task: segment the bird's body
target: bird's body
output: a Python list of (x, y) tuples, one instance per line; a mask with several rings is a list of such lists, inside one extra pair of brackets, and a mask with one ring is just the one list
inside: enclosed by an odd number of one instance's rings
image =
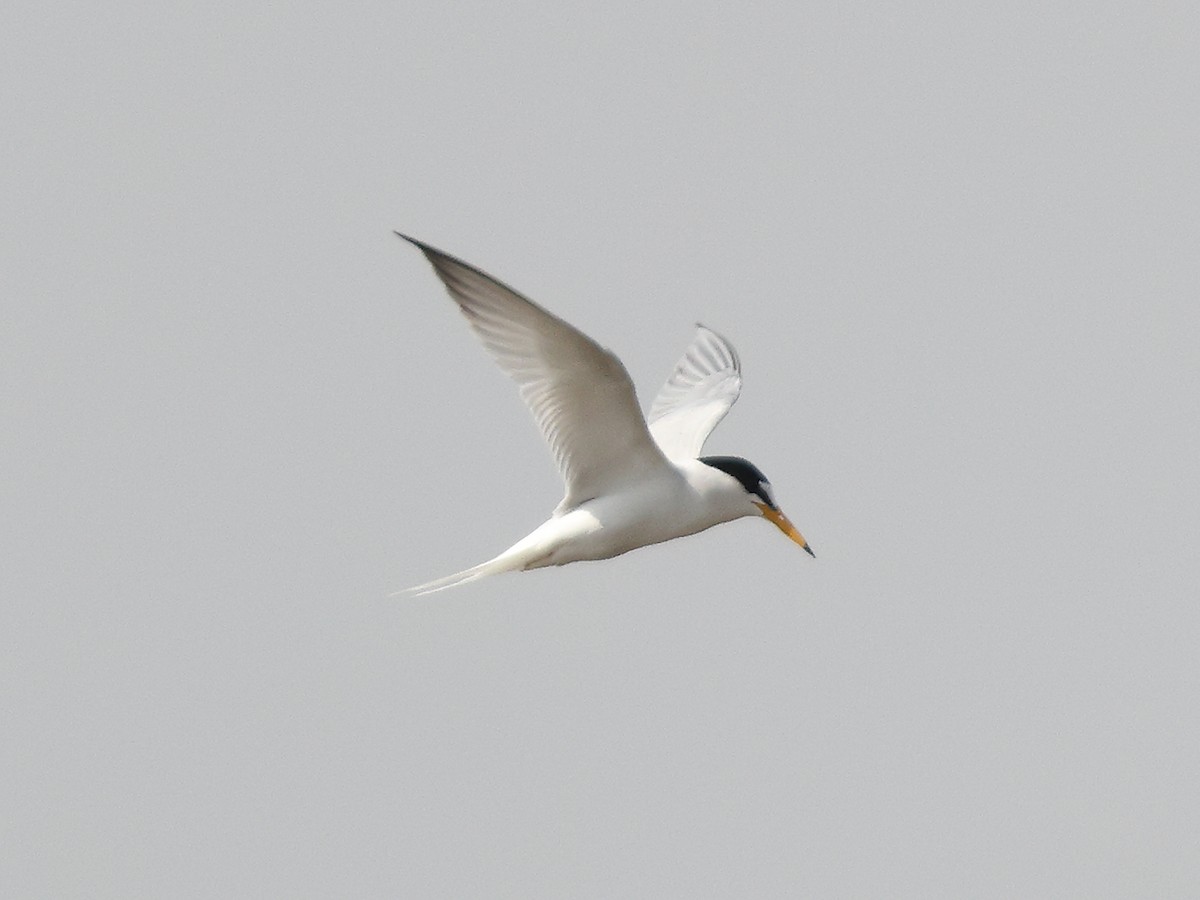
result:
[(654, 403), (648, 422), (641, 414), (631, 380), (618, 358), (582, 333), (483, 272), (405, 235), (398, 235), (421, 249), (490, 353), (515, 381), (549, 445), (566, 483), (566, 494), (550, 519), (498, 556), (473, 568), (409, 589), (416, 593), (428, 593), (493, 574), (611, 558), (637, 548), (681, 537), (745, 516), (765, 516), (811, 554), (807, 544), (775, 504), (769, 482), (751, 463), (736, 457), (698, 457), (706, 437), (734, 403), (742, 385), (737, 355), (723, 338), (703, 326)]
[[(592, 499), (571, 510), (549, 520), (525, 540), (545, 554), (525, 566), (531, 568), (579, 561), (607, 559), (638, 548), (693, 534), (713, 526), (745, 515), (743, 491), (734, 489), (719, 472), (696, 460), (682, 460), (669, 464), (669, 469), (652, 477), (633, 482), (624, 490)], [(669, 518), (663, 516), (663, 509), (672, 511)]]

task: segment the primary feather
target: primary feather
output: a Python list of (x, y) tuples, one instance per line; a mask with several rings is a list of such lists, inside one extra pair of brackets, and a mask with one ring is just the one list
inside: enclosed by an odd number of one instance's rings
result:
[(424, 253), (472, 328), (501, 368), (518, 383), (519, 391), (546, 440), (567, 488), (558, 512), (567, 511), (589, 498), (612, 492), (668, 464), (649, 431), (639, 407), (633, 383), (620, 360), (589, 337), (504, 284), (463, 261), (397, 232)]

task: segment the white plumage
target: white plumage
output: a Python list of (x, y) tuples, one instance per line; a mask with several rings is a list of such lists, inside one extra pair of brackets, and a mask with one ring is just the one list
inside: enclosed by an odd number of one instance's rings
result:
[(565, 483), (565, 495), (549, 520), (495, 558), (464, 571), (408, 589), (412, 593), (428, 593), (496, 573), (612, 557), (636, 548), (690, 534), (742, 516), (765, 516), (811, 553), (805, 541), (775, 505), (770, 485), (757, 469), (744, 460), (730, 457), (697, 458), (708, 436), (736, 401), (741, 387), (740, 363), (733, 347), (718, 334), (702, 325), (652, 406), (648, 425), (640, 410), (633, 384), (621, 360), (578, 330), (479, 269), (406, 235), (397, 233), (423, 252), (487, 350), (515, 382), (550, 448)]
[(734, 348), (716, 332), (698, 324), (696, 335), (655, 399), (648, 419), (650, 434), (669, 460), (697, 458), (707, 438), (728, 412), (740, 394), (741, 386), (740, 361)]

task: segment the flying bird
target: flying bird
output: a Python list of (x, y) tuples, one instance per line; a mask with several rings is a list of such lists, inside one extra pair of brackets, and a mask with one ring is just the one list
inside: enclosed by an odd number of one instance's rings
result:
[(428, 594), (494, 574), (614, 557), (637, 548), (697, 533), (713, 526), (747, 516), (765, 518), (814, 557), (807, 542), (778, 507), (768, 478), (748, 460), (731, 456), (699, 456), (706, 439), (739, 397), (742, 382), (738, 355), (728, 341), (702, 324), (652, 405), (648, 419), (641, 413), (631, 378), (618, 357), (575, 328), (481, 270), (409, 236), (395, 233), (421, 250), (487, 350), (516, 384), (550, 449), (565, 484), (565, 495), (547, 522), (497, 556), (472, 568), (410, 588), (402, 593)]

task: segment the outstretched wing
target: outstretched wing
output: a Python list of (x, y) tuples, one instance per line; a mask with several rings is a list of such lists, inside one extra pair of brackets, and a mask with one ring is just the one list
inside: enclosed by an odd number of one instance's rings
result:
[(734, 348), (719, 334), (699, 324), (696, 335), (668, 380), (655, 399), (649, 418), (649, 430), (655, 441), (669, 459), (689, 459), (698, 457), (707, 438), (736, 401), (741, 389), (740, 361)]
[(566, 493), (557, 511), (565, 511), (593, 497), (608, 493), (669, 464), (649, 434), (630, 376), (618, 358), (578, 330), (479, 269), (408, 236), (396, 234), (421, 249), (472, 328), (501, 368), (518, 383), (519, 391), (546, 440), (565, 483)]

